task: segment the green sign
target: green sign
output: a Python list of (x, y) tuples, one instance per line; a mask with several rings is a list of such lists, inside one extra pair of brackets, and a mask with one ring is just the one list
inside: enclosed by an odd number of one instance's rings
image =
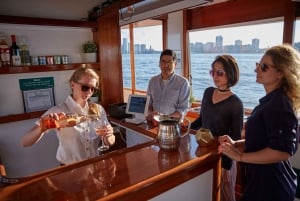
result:
[(23, 79), (19, 79), (20, 89), (23, 91), (32, 90), (48, 88), (53, 88), (54, 86), (54, 81), (53, 77), (45, 77), (41, 78), (37, 78)]

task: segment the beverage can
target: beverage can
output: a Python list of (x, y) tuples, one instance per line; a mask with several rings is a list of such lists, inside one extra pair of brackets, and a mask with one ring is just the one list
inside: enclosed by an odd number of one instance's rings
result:
[(46, 65), (46, 57), (44, 56), (38, 56), (39, 64), (40, 65)]
[(34, 65), (39, 65), (39, 60), (37, 56), (31, 56), (31, 64)]
[(61, 64), (61, 56), (57, 55), (55, 55), (54, 58), (54, 64)]
[(68, 64), (69, 63), (68, 59), (69, 60), (67, 55), (63, 55), (61, 56), (62, 64)]
[(54, 57), (52, 56), (46, 56), (46, 61), (48, 65), (53, 65), (54, 63)]

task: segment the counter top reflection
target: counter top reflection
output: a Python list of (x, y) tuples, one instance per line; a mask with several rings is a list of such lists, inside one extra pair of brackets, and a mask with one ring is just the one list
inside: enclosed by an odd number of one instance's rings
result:
[(199, 147), (193, 135), (188, 135), (182, 139), (178, 151), (168, 152), (161, 150), (157, 145), (155, 140), (129, 148), (114, 151), (94, 158), (69, 165), (60, 167), (35, 175), (21, 179), (21, 182), (11, 185), (0, 187), (1, 200), (58, 200), (136, 200), (137, 196), (141, 200), (147, 200), (199, 175), (213, 168), (213, 188), (212, 196), (213, 200), (219, 200), (219, 192), (217, 187), (220, 182), (220, 157), (217, 153), (217, 144), (207, 147)]

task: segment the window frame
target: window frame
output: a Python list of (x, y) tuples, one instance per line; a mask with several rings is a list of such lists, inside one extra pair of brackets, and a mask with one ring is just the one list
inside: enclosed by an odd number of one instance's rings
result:
[[(121, 30), (125, 28), (129, 28), (129, 51), (130, 57), (131, 75), (130, 73), (131, 79), (131, 88), (130, 88), (123, 86), (124, 96), (124, 101), (127, 101), (129, 93), (130, 94), (145, 94), (146, 90), (137, 89), (136, 86), (136, 69), (135, 58), (134, 29), (144, 27), (151, 26), (155, 25), (155, 21), (160, 23), (162, 27), (162, 47), (164, 50), (166, 46), (167, 30), (167, 19), (166, 15), (156, 19), (148, 20), (144, 20), (139, 22), (131, 23), (130, 24), (121, 26)], [(150, 23), (152, 21), (154, 24)]]

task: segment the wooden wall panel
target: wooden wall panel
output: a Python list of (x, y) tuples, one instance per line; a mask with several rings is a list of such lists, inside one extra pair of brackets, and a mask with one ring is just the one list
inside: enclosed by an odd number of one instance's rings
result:
[(276, 2), (268, 0), (231, 0), (226, 2), (198, 8), (188, 10), (188, 26), (187, 26), (189, 30), (224, 25), (244, 22), (284, 16), (283, 15), (289, 11), (285, 11), (285, 9), (290, 9), (290, 4), (296, 5), (296, 3), (289, 0), (276, 0)]
[(99, 18), (97, 22), (98, 22), (98, 31), (97, 31), (99, 47), (99, 59), (101, 71), (100, 75), (102, 91), (101, 103), (106, 109), (109, 104), (121, 102), (123, 101), (123, 91), (122, 70), (121, 43), (118, 11), (116, 11), (114, 15), (112, 14), (108, 16)]
[(0, 23), (19, 24), (24, 24), (29, 25), (27, 24), (33, 25), (52, 26), (60, 26), (79, 27), (87, 27), (94, 28), (98, 25), (94, 22), (87, 21), (71, 20), (54, 19), (44, 18), (22, 17), (23, 16), (12, 16), (0, 15)]

